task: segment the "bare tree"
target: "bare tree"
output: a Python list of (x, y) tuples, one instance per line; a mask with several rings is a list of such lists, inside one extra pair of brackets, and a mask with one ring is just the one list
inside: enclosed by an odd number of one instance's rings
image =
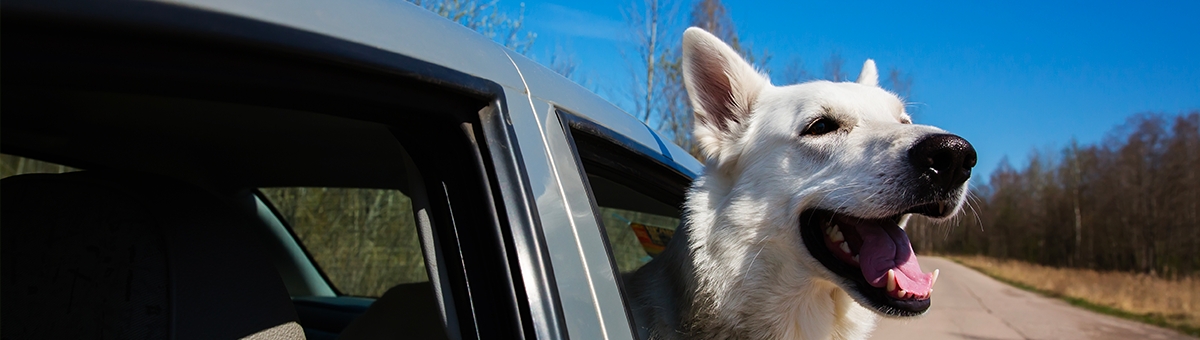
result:
[[(683, 81), (682, 56), (678, 35), (665, 35), (670, 47), (661, 47), (662, 40), (654, 47), (661, 51), (656, 59), (644, 58), (644, 65), (654, 65), (646, 70), (647, 75), (653, 74), (657, 80), (646, 82), (647, 93), (654, 94), (645, 98), (646, 107), (641, 108), (646, 122), (660, 131), (672, 137), (675, 143), (688, 150), (694, 155), (698, 155), (699, 151), (692, 136), (693, 114)], [(718, 36), (737, 50), (749, 61), (762, 69), (770, 56), (767, 52), (756, 53), (737, 35), (735, 26), (724, 4), (719, 0), (703, 0), (693, 4), (689, 17), (689, 26), (699, 27)], [(661, 15), (658, 20), (657, 32), (661, 33), (664, 27), (671, 27), (672, 32), (681, 32), (684, 27), (678, 27), (672, 22), (662, 20)], [(674, 13), (677, 4), (666, 5), (655, 0), (647, 0), (646, 3), (670, 9), (660, 13)], [(649, 50), (650, 42), (642, 38), (643, 51)], [(642, 33), (654, 32), (643, 28)]]
[(683, 82), (682, 56), (680, 48), (674, 48), (660, 63), (664, 71), (661, 98), (663, 120), (658, 130), (669, 135), (676, 144), (689, 151), (692, 155), (699, 157), (699, 148), (692, 137), (693, 123), (694, 117), (687, 92)]
[(592, 82), (589, 76), (579, 68), (579, 61), (574, 53), (570, 52), (570, 48), (560, 44), (555, 44), (554, 48), (554, 52), (550, 54), (550, 59), (547, 66), (553, 71), (578, 84), (595, 92), (600, 92)]
[[(551, 54), (549, 65), (550, 68), (557, 73), (569, 79), (572, 79), (578, 75), (578, 62), (573, 54), (558, 52)], [(555, 49), (561, 50), (561, 46)]]
[(519, 53), (526, 54), (530, 49), (536, 37), (534, 33), (526, 31), (524, 27), (524, 3), (520, 3), (520, 9), (515, 18), (510, 17), (505, 13), (500, 11), (497, 5), (498, 0), (483, 2), (472, 0), (409, 0), (413, 3), (435, 13), (476, 31)]
[(913, 79), (911, 74), (903, 72), (898, 67), (891, 66), (888, 71), (884, 83), (885, 86), (905, 100), (910, 99), (912, 95)]
[(690, 26), (702, 28), (720, 38), (738, 52), (751, 64), (762, 70), (766, 70), (766, 65), (770, 59), (770, 55), (766, 51), (756, 52), (738, 35), (735, 24), (727, 8), (721, 0), (701, 0), (694, 4), (690, 13)]
[(630, 26), (635, 44), (633, 53), (634, 59), (632, 70), (635, 91), (631, 92), (634, 107), (631, 111), (634, 115), (670, 138), (677, 144), (696, 155), (698, 151), (692, 137), (692, 112), (686, 90), (683, 84), (681, 38), (680, 34), (684, 27), (675, 20), (679, 3), (665, 0), (643, 0), (643, 3), (632, 3), (625, 11), (625, 17)]
[(633, 73), (636, 90), (633, 94), (635, 107), (632, 111), (638, 118), (649, 124), (656, 113), (656, 105), (662, 82), (664, 56), (669, 54), (674, 45), (678, 44), (670, 33), (675, 30), (673, 19), (677, 8), (673, 3), (661, 0), (643, 0), (642, 4), (632, 3), (623, 12), (630, 29), (634, 45), (633, 55), (636, 59)]
[(831, 81), (835, 81), (835, 82), (848, 80), (848, 76), (845, 70), (845, 61), (838, 51), (833, 51), (824, 63), (824, 78)]
[(737, 50), (741, 50), (740, 41), (736, 33), (736, 30), (725, 6), (720, 0), (701, 0), (694, 4), (690, 14), (690, 25), (701, 28), (720, 38)]
[(784, 84), (795, 84), (804, 82), (815, 78), (807, 69), (803, 60), (798, 57), (794, 57), (791, 61), (787, 63), (782, 71), (782, 80)]

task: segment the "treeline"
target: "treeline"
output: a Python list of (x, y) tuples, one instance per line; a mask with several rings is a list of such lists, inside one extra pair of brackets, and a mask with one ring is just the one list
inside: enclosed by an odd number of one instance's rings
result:
[(1054, 153), (1036, 152), (1023, 169), (1015, 169), (1005, 160), (990, 176), (986, 185), (974, 185), (967, 210), (948, 223), (937, 224), (924, 219), (914, 219), (908, 230), (918, 252), (973, 254), (1021, 260), (1045, 265), (1139, 272), (1171, 277), (1192, 276), (1200, 272), (1200, 141), (1200, 110), (1185, 114), (1171, 115), (1145, 113), (1135, 115), (1109, 133), (1102, 142), (1095, 145), (1071, 144)]
[(290, 227), (305, 249), (331, 282), (341, 293), (354, 296), (378, 297), (396, 284), (428, 281), (425, 265), (410, 198), (397, 190), (380, 189), (291, 187), (287, 188), (261, 188), (260, 192)]

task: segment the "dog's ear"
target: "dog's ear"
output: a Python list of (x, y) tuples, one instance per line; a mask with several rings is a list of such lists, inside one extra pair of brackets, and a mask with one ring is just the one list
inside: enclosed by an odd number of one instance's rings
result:
[(863, 85), (872, 86), (878, 86), (878, 74), (877, 69), (875, 63), (872, 59), (867, 59), (864, 63), (861, 71), (856, 82)]
[(692, 27), (685, 31), (683, 41), (683, 69), (684, 81), (695, 115), (695, 126), (694, 135), (702, 152), (709, 158), (724, 163), (729, 160), (720, 151), (723, 145), (733, 142), (738, 137), (752, 110), (752, 106), (759, 92), (770, 84), (768, 78), (758, 72), (729, 46), (715, 36), (697, 27)]

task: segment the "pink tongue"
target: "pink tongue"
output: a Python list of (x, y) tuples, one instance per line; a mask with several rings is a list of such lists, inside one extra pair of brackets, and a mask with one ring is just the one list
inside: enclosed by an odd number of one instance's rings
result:
[(909, 240), (903, 230), (891, 221), (885, 220), (855, 220), (851, 221), (840, 221), (839, 225), (850, 225), (855, 226), (857, 233), (861, 236), (863, 243), (859, 251), (859, 261), (861, 272), (869, 284), (875, 287), (886, 287), (886, 274), (889, 269), (894, 269), (899, 288), (909, 292), (924, 294), (931, 288), (932, 275), (922, 272)]

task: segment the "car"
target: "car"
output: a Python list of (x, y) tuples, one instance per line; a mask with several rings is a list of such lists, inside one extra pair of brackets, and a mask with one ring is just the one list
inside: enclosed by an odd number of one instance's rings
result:
[(9, 0), (0, 5), (4, 23), (2, 148), (5, 178), (0, 182), (3, 235), (3, 338), (332, 338), (531, 339), (630, 339), (636, 336), (621, 277), (647, 261), (679, 222), (684, 193), (703, 167), (695, 158), (634, 117), (552, 71), (468, 29), (404, 1), (248, 1), (202, 0), (117, 2)]

